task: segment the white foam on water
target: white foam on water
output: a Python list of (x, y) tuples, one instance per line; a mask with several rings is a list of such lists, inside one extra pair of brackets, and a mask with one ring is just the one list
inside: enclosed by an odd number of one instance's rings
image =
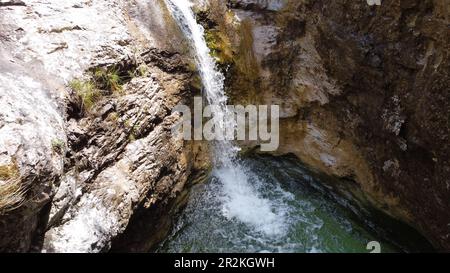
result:
[[(213, 198), (218, 198), (221, 204), (222, 215), (231, 221), (235, 219), (245, 224), (264, 236), (277, 237), (285, 235), (288, 229), (287, 218), (288, 206), (282, 202), (287, 197), (287, 193), (277, 189), (281, 193), (280, 200), (263, 198), (261, 192), (266, 193), (266, 190), (256, 174), (247, 169), (237, 158), (238, 148), (232, 141), (214, 142), (215, 169), (212, 174), (219, 180), (219, 187), (213, 187), (217, 190)], [(206, 101), (217, 106), (215, 116), (216, 127), (226, 131), (236, 125), (235, 120), (223, 118), (230, 116), (226, 104), (228, 99), (224, 90), (224, 77), (218, 69), (204, 38), (204, 29), (196, 20), (192, 8), (192, 3), (188, 0), (166, 0), (168, 8), (191, 44), (192, 48), (203, 85)]]
[(214, 171), (214, 175), (220, 180), (222, 187), (222, 194), (221, 198), (222, 204), (222, 212), (224, 216), (230, 219), (234, 218), (251, 226), (258, 231), (270, 236), (280, 236), (286, 234), (286, 223), (285, 218), (288, 207), (281, 203), (276, 205), (272, 199), (262, 198), (256, 189), (258, 185), (252, 185), (251, 182), (256, 183), (262, 183), (255, 177), (250, 182), (248, 175), (242, 167), (239, 166), (235, 168), (219, 168)]
[[(287, 207), (280, 201), (263, 198), (258, 190), (262, 185), (255, 173), (245, 169), (237, 158), (238, 148), (230, 141), (214, 142), (215, 175), (220, 181), (221, 187), (218, 194), (222, 205), (222, 214), (230, 220), (236, 219), (248, 225), (267, 236), (281, 236), (286, 233), (287, 227), (285, 216)], [(215, 116), (216, 128), (226, 131), (236, 126), (235, 120), (225, 118), (230, 116), (226, 104), (228, 99), (224, 90), (224, 76), (216, 67), (215, 60), (211, 57), (210, 52), (204, 37), (204, 29), (196, 20), (192, 9), (192, 3), (188, 0), (166, 0), (169, 10), (190, 42), (195, 55), (195, 59), (202, 81), (205, 97), (207, 102), (216, 106)]]

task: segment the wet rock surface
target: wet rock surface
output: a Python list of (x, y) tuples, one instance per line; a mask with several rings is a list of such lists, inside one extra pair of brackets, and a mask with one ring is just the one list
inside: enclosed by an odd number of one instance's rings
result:
[[(210, 43), (214, 49), (218, 60), (226, 68), (229, 90), (235, 103), (276, 104), (281, 105), (281, 145), (276, 154), (293, 153), (312, 168), (325, 173), (357, 182), (357, 187), (365, 194), (360, 199), (406, 222), (421, 232), (440, 250), (450, 250), (450, 238), (449, 137), (449, 50), (449, 8), (441, 1), (383, 1), (381, 6), (370, 6), (364, 1), (232, 1), (222, 4), (210, 0), (212, 9), (201, 17), (208, 18), (211, 36)], [(282, 2), (282, 7), (275, 9), (268, 8), (272, 2)], [(252, 147), (258, 143), (246, 143)], [(226, 12), (227, 16), (217, 16)]]
[[(187, 182), (207, 172), (209, 162), (205, 145), (178, 141), (169, 137), (171, 127), (181, 117), (171, 114), (171, 108), (179, 102), (189, 103), (193, 94), (198, 91), (187, 58), (189, 49), (161, 0), (150, 1), (70, 0), (58, 1), (24, 0), (20, 1), (0, 1), (0, 199), (0, 251), (92, 252), (105, 251), (146, 251), (162, 240), (171, 227), (171, 217), (187, 199)], [(450, 114), (448, 4), (439, 0), (383, 1), (381, 6), (370, 6), (364, 1), (228, 0), (211, 2), (210, 10), (197, 12), (207, 31), (207, 41), (226, 75), (232, 101), (244, 104), (279, 104), (281, 108), (281, 146), (276, 155), (293, 153), (312, 169), (343, 179), (363, 193), (357, 198), (411, 225), (425, 236), (440, 250), (450, 250), (450, 203), (449, 120)], [(95, 103), (87, 110), (85, 101), (70, 85), (77, 79), (83, 84), (90, 83), (98, 70), (112, 68), (120, 79), (120, 87), (113, 92), (107, 82), (94, 87), (99, 89)], [(258, 143), (248, 143), (244, 146), (254, 147)]]

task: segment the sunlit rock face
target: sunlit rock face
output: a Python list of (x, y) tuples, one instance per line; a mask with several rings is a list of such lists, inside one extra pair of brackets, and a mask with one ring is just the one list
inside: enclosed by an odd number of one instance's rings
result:
[(210, 44), (227, 74), (229, 91), (235, 103), (278, 104), (281, 108), (281, 145), (276, 154), (294, 153), (304, 162), (316, 170), (355, 181), (364, 194), (367, 202), (410, 224), (422, 233), (439, 249), (450, 249), (450, 202), (449, 125), (448, 24), (448, 9), (442, 1), (382, 1), (381, 5), (370, 5), (365, 1), (285, 1), (279, 9), (269, 9), (265, 1), (230, 1), (221, 4), (210, 0), (211, 11), (199, 14), (210, 36)]
[[(1, 192), (10, 193), (0, 201), (0, 251), (92, 252), (107, 251), (115, 240), (114, 247), (118, 250), (146, 250), (159, 241), (170, 228), (170, 212), (178, 209), (180, 196), (184, 196), (187, 180), (208, 167), (207, 152), (199, 145), (189, 144), (171, 137), (171, 127), (180, 117), (171, 113), (171, 109), (180, 102), (188, 103), (193, 92), (198, 92), (191, 84), (192, 77), (182, 36), (167, 11), (163, 1), (71, 1), (30, 1), (3, 1), (0, 6), (0, 146)], [(113, 92), (95, 82), (90, 82), (98, 69), (109, 69), (120, 78), (120, 90)], [(80, 86), (96, 86), (98, 93), (87, 111), (87, 100), (71, 87), (76, 79)], [(134, 225), (143, 222), (147, 228), (125, 244), (117, 237), (128, 238)], [(2, 208), (4, 200), (9, 202)]]
[[(29, 246), (33, 233), (39, 223), (39, 212), (50, 200), (54, 190), (53, 185), (63, 172), (63, 157), (52, 150), (52, 141), (65, 141), (63, 116), (55, 101), (51, 99), (48, 87), (35, 79), (18, 66), (14, 64), (2, 64), (0, 78), (0, 164), (2, 171), (0, 186), (5, 188), (17, 182), (18, 191), (2, 191), (2, 203), (9, 199), (18, 199), (6, 207), (2, 207), (2, 216), (0, 220), (2, 235), (10, 234), (10, 236), (1, 236), (0, 245), (7, 244), (18, 250), (26, 250)], [(4, 173), (5, 169), (15, 170), (12, 174)], [(9, 210), (21, 206), (10, 214)], [(25, 194), (34, 197), (26, 200)], [(20, 188), (27, 187), (26, 193)]]

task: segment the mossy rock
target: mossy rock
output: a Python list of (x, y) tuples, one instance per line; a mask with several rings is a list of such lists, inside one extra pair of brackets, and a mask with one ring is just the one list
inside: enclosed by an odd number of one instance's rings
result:
[(81, 100), (81, 104), (82, 108), (83, 109), (88, 112), (89, 112), (100, 98), (102, 95), (100, 91), (98, 90), (93, 82), (89, 80), (85, 80), (75, 79), (69, 83), (69, 86), (76, 94)]
[(113, 66), (108, 68), (96, 68), (93, 74), (93, 79), (95, 84), (97, 88), (107, 90), (113, 93), (118, 93), (122, 92), (124, 83), (126, 78), (131, 78), (135, 75), (132, 73), (127, 73), (127, 76), (121, 76), (119, 70)]
[(234, 60), (233, 59), (234, 54), (232, 48), (231, 43), (227, 35), (215, 29), (205, 31), (205, 39), (207, 44), (211, 51), (211, 55), (215, 58), (217, 63), (222, 65), (227, 64), (232, 64)]

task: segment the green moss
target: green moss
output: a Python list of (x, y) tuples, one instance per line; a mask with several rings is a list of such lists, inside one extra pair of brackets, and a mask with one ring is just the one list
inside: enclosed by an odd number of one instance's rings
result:
[(233, 61), (233, 53), (230, 40), (225, 34), (217, 30), (213, 29), (214, 30), (207, 30), (205, 33), (205, 39), (207, 44), (211, 51), (211, 55), (216, 58), (216, 61), (220, 64), (231, 64)]
[(106, 120), (109, 121), (116, 123), (117, 123), (119, 119), (119, 114), (117, 112), (113, 112), (108, 115)]
[(254, 52), (254, 45), (253, 26), (251, 20), (247, 19), (241, 21), (237, 21), (233, 12), (220, 3), (215, 3), (210, 12), (215, 13), (211, 17), (216, 19), (214, 28), (205, 30), (205, 39), (213, 57), (215, 57), (219, 65), (224, 65), (230, 70), (226, 70), (230, 80), (229, 93), (231, 100), (237, 100), (241, 102), (255, 103), (258, 99), (260, 95), (258, 90), (260, 90), (260, 67)]
[(187, 67), (189, 71), (193, 72), (197, 72), (198, 70), (197, 71), (197, 66), (195, 62), (191, 59), (187, 62)]

